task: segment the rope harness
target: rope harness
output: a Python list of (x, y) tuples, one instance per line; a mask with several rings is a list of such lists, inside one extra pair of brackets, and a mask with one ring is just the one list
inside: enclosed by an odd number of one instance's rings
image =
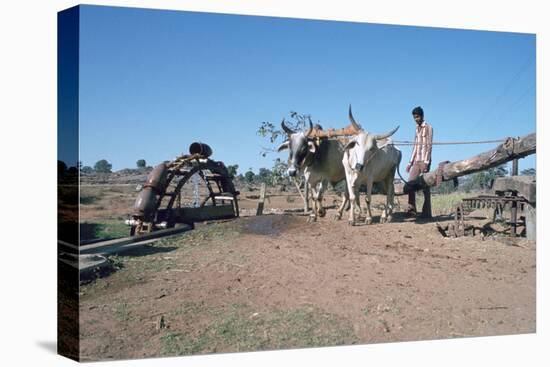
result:
[[(374, 153), (370, 155), (368, 159), (364, 162), (363, 167), (364, 169), (368, 164), (375, 156), (381, 149), (382, 148), (378, 148)], [(352, 166), (352, 170), (356, 171), (357, 170), (353, 167)], [(349, 155), (349, 151), (348, 151), (347, 155), (348, 153), (348, 157)]]

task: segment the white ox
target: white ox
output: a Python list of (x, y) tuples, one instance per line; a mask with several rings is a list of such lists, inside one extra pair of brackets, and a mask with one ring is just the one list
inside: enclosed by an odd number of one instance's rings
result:
[[(344, 167), (350, 200), (352, 207), (349, 213), (349, 225), (355, 225), (355, 214), (356, 210), (363, 214), (359, 201), (359, 189), (362, 185), (366, 185), (367, 189), (366, 197), (367, 213), (365, 220), (366, 225), (372, 223), (372, 215), (370, 206), (373, 183), (381, 183), (386, 194), (386, 204), (381, 216), (380, 223), (390, 222), (392, 218), (394, 197), (394, 178), (396, 170), (400, 163), (402, 155), (400, 150), (395, 147), (388, 138), (398, 130), (399, 126), (386, 134), (376, 135), (362, 130), (349, 141), (345, 147), (342, 162)], [(349, 117), (352, 122), (358, 125), (353, 118), (350, 105)]]

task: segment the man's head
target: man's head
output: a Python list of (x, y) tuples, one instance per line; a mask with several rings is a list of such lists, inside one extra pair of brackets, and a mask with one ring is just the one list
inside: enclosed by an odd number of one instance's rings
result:
[(422, 124), (422, 123), (424, 120), (424, 112), (422, 108), (423, 107), (417, 106), (412, 111), (413, 118), (418, 125)]

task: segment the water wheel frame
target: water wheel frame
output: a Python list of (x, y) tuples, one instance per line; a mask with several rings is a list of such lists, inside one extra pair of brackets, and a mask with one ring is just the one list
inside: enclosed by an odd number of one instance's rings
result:
[[(166, 164), (167, 172), (164, 186), (156, 191), (156, 201), (153, 209), (148, 216), (132, 214), (130, 236), (153, 232), (159, 229), (171, 228), (181, 224), (193, 226), (195, 222), (239, 217), (238, 192), (226, 167), (221, 161), (216, 161), (197, 155), (185, 155), (177, 158), (173, 161)], [(208, 195), (202, 199), (198, 207), (181, 207), (182, 190), (195, 174), (199, 175), (208, 190)], [(177, 179), (178, 180), (173, 189), (169, 186)]]

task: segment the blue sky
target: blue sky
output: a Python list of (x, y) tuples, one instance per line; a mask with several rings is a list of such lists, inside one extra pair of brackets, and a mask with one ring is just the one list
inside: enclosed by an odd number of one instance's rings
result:
[[(83, 6), (81, 10), (80, 49), (80, 159), (87, 166), (101, 159), (111, 161), (114, 170), (135, 166), (136, 160), (144, 158), (151, 166), (185, 152), (192, 141), (207, 142), (214, 150), (213, 158), (229, 164), (239, 164), (241, 173), (250, 168), (271, 167), (275, 158), (287, 159), (287, 153), (260, 156), (261, 146), (270, 146), (268, 141), (255, 134), (262, 121), (280, 122), (291, 110), (310, 114), (325, 127), (342, 127), (347, 125), (347, 107), (352, 104), (355, 118), (369, 131), (385, 132), (397, 125), (402, 126), (395, 136), (395, 140), (412, 140), (415, 126), (410, 110), (419, 104), (424, 108), (426, 120), (432, 124), (436, 141), (485, 140), (524, 135), (535, 131), (535, 35), (311, 20), (107, 7)], [(434, 146), (433, 162), (463, 159), (492, 148), (493, 145)], [(520, 160), (520, 169), (535, 167), (535, 156)], [(402, 173), (411, 151), (410, 147), (400, 147), (404, 154)]]

